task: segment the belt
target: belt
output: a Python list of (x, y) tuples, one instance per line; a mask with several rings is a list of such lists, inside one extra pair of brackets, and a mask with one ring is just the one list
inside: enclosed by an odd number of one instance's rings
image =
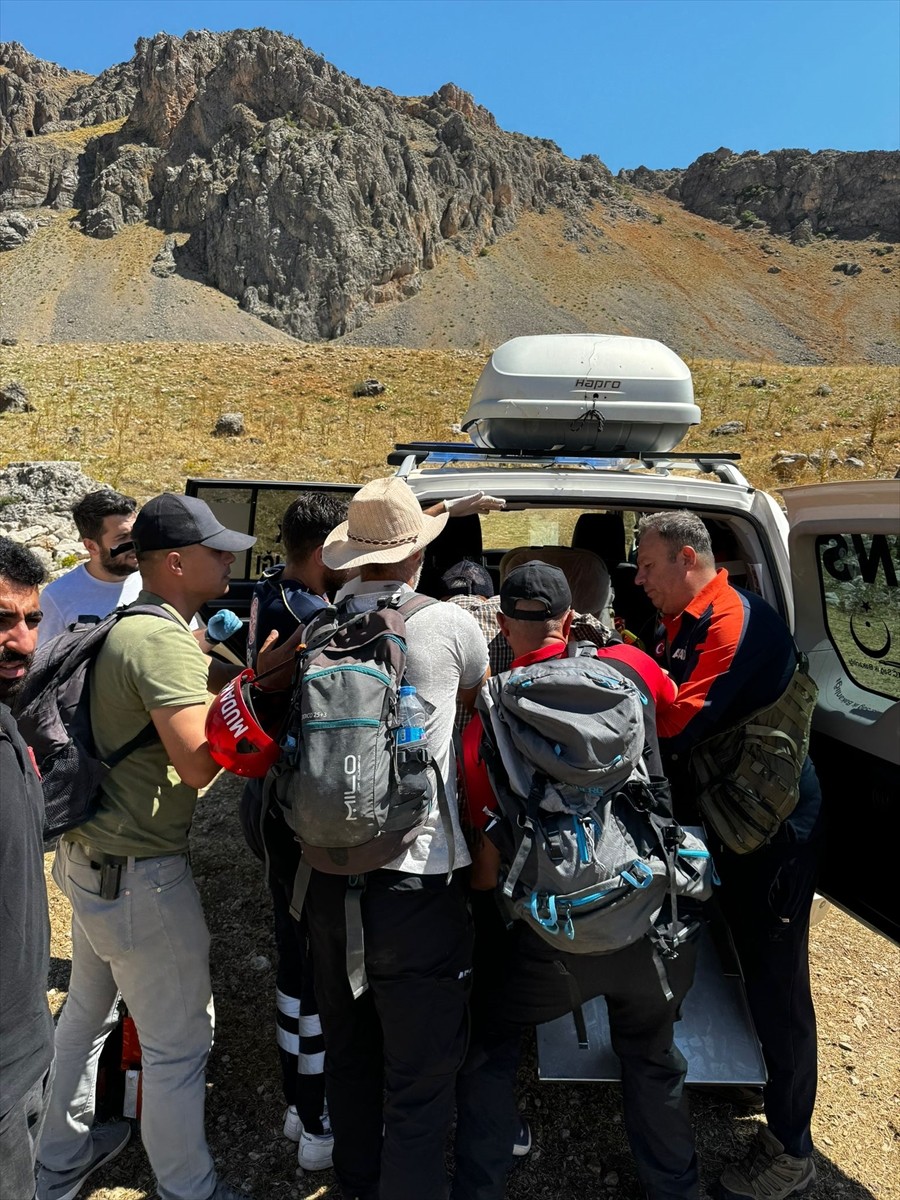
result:
[(88, 865), (93, 869), (99, 870), (106, 866), (118, 866), (127, 868), (129, 861), (134, 863), (147, 861), (161, 857), (161, 855), (137, 856), (125, 856), (91, 852), (91, 858)]

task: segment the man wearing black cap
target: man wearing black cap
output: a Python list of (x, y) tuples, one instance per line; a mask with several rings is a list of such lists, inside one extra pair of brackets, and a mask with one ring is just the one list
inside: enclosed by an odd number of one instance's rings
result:
[[(509, 669), (513, 658), (512, 648), (498, 626), (497, 620), (501, 599), (495, 595), (491, 575), (485, 567), (471, 560), (462, 560), (444, 572), (440, 579), (440, 599), (457, 605), (474, 616), (485, 636), (488, 648), (491, 675), (496, 676)], [(607, 645), (613, 634), (599, 619), (589, 613), (573, 613), (570, 640), (591, 642), (599, 647)], [(471, 717), (470, 710), (458, 707), (456, 726), (462, 732)]]
[[(473, 849), (473, 908), (476, 926), (471, 1052), (457, 1082), (456, 1172), (452, 1200), (502, 1200), (519, 1118), (514, 1098), (522, 1030), (530, 1025), (556, 1019), (598, 995), (606, 996), (612, 1044), (621, 1061), (625, 1126), (645, 1195), (654, 1200), (695, 1200), (699, 1195), (697, 1164), (689, 1117), (680, 1099), (687, 1064), (674, 1044), (673, 1025), (693, 978), (694, 947), (687, 943), (667, 966), (669, 998), (662, 988), (651, 943), (646, 937), (620, 951), (604, 955), (572, 954), (548, 945), (520, 920), (508, 932), (493, 895), (501, 861), (491, 842), (476, 833)], [(501, 586), (498, 623), (514, 654), (513, 669), (565, 656), (572, 623), (571, 594), (564, 574), (557, 568), (534, 561), (511, 571)], [(616, 645), (596, 651), (638, 684), (645, 699), (645, 760), (651, 774), (660, 774), (654, 715), (656, 704), (671, 703), (676, 690), (653, 660), (633, 647)], [(465, 731), (463, 749), (469, 822), (479, 831), (487, 824), (486, 803), (496, 809), (479, 757), (480, 719), (477, 715)]]
[(92, 1129), (97, 1064), (104, 1040), (116, 1020), (116, 1001), (120, 992), (134, 1018), (143, 1050), (142, 1136), (162, 1200), (242, 1200), (237, 1192), (217, 1178), (204, 1133), (205, 1065), (212, 1039), (213, 1011), (208, 960), (209, 936), (187, 856), (188, 836), (198, 790), (210, 782), (218, 771), (204, 738), (206, 692), (221, 687), (189, 629), (190, 616), (204, 603), (224, 594), (235, 554), (250, 547), (256, 538), (224, 528), (202, 500), (167, 493), (146, 503), (131, 531), (144, 586), (139, 603), (163, 606), (172, 619), (139, 614), (113, 627), (94, 663), (90, 684), (92, 730), (100, 756), (110, 754), (152, 721), (159, 739), (131, 754), (106, 775), (100, 812), (89, 822), (63, 835), (53, 868), (54, 879), (72, 904), (72, 973), (68, 998), (56, 1031), (56, 1075), (39, 1149), (38, 1200), (71, 1200), (89, 1174), (121, 1151), (131, 1132), (126, 1120)]

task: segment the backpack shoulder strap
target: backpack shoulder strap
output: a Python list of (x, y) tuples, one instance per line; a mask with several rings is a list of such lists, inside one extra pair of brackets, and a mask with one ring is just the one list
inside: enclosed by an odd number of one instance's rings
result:
[[(160, 738), (155, 725), (151, 719), (131, 740), (102, 760), (104, 766), (110, 771), (136, 750), (152, 744)], [(179, 625), (179, 620), (161, 605), (134, 603), (114, 611), (116, 621), (130, 615), (146, 615), (160, 617)]]
[(114, 611), (116, 622), (121, 618), (132, 615), (144, 615), (160, 617), (177, 624), (181, 623), (178, 618), (161, 605), (153, 604), (138, 604), (134, 602)]
[(428, 596), (418, 593), (416, 593), (397, 606), (400, 613), (407, 619), (423, 609), (440, 602), (433, 597)]

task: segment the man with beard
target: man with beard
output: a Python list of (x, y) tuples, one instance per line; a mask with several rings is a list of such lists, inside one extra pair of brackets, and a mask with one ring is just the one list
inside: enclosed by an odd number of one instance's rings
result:
[(28, 1200), (34, 1195), (35, 1147), (42, 1123), (53, 1052), (53, 1027), (46, 996), (49, 961), (49, 917), (43, 870), (43, 799), (37, 770), (7, 706), (24, 681), (37, 641), (37, 632), (41, 617), (38, 589), (45, 575), (38, 557), (8, 538), (0, 538), (0, 911), (3, 915), (3, 932), (0, 941), (0, 1195)]
[(90, 558), (47, 585), (41, 598), (44, 615), (40, 630), (42, 643), (64, 631), (68, 625), (85, 617), (101, 619), (117, 608), (133, 601), (141, 589), (141, 579), (131, 540), (131, 530), (135, 520), (137, 505), (134, 499), (109, 489), (102, 489), (85, 495), (73, 508), (72, 515)]

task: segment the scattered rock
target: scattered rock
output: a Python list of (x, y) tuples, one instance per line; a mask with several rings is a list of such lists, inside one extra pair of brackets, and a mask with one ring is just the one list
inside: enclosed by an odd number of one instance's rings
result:
[(819, 469), (823, 464), (827, 467), (832, 467), (836, 465), (840, 462), (840, 457), (834, 449), (831, 448), (826, 451), (814, 451), (810, 453), (808, 457), (810, 464)]
[(177, 267), (174, 254), (177, 244), (174, 237), (167, 237), (163, 246), (155, 257), (150, 268), (151, 273), (160, 278), (169, 278), (175, 274)]
[(27, 215), (20, 211), (9, 211), (0, 213), (0, 251), (15, 249), (23, 244), (41, 227), (49, 224), (51, 218), (45, 215)]
[(260, 972), (269, 970), (271, 967), (271, 962), (267, 956), (259, 954), (252, 957), (250, 965), (256, 971)]
[(72, 506), (86, 494), (101, 487), (100, 483), (83, 474), (78, 463), (62, 461), (13, 463), (0, 472), (0, 534), (20, 540), (38, 553), (52, 577), (71, 567), (75, 561), (87, 556), (71, 514)]
[(826, 397), (832, 395), (832, 388), (828, 385), (823, 383), (816, 387), (813, 394), (817, 396)]
[(803, 247), (812, 243), (814, 239), (814, 233), (810, 219), (804, 219), (791, 230), (790, 237), (791, 242), (795, 245)]
[(781, 268), (774, 265), (769, 267), (767, 273), (772, 274), (776, 274), (781, 273)]
[(855, 276), (861, 274), (863, 269), (859, 263), (848, 261), (843, 261), (833, 265), (832, 272), (840, 272), (848, 276)]
[(18, 339), (15, 337), (9, 336), (0, 337), (0, 345), (10, 347), (18, 345)]
[(381, 384), (377, 379), (369, 378), (354, 386), (352, 393), (354, 397), (370, 397), (380, 395), (385, 392), (385, 385)]
[(245, 431), (243, 413), (223, 413), (218, 418), (211, 436), (220, 437), (234, 437), (243, 435)]
[(760, 376), (754, 376), (747, 381), (740, 384), (741, 387), (746, 387), (763, 388), (767, 386), (767, 378)]
[(863, 469), (866, 465), (860, 458), (850, 456), (844, 460), (844, 466), (853, 469)]
[(22, 413), (35, 411), (34, 405), (30, 401), (28, 392), (24, 385), (17, 381), (11, 381), (0, 387), (0, 414), (7, 413)]
[(798, 452), (778, 452), (771, 459), (773, 472), (779, 480), (784, 481), (795, 479), (807, 468), (808, 456)]
[(732, 420), (716, 427), (711, 430), (711, 436), (728, 436), (745, 433), (746, 429), (744, 422)]

